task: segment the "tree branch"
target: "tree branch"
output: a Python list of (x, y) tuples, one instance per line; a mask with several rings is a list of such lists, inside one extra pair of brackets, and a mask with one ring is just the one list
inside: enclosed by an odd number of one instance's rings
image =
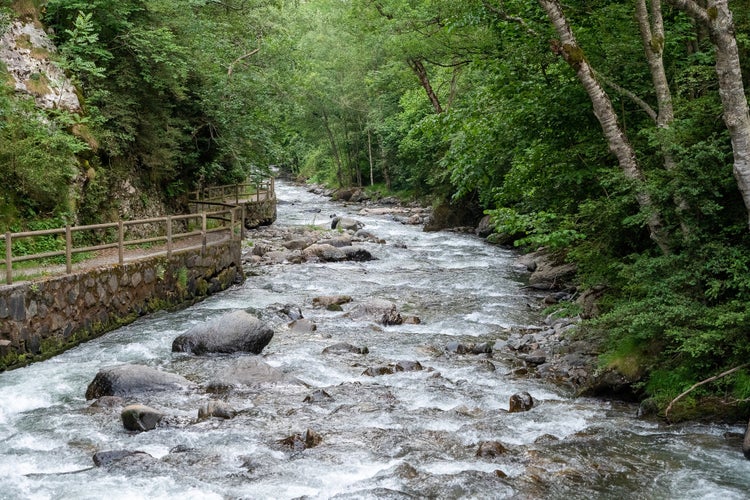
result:
[(645, 112), (646, 112), (651, 119), (655, 122), (657, 121), (658, 115), (656, 111), (646, 102), (634, 93), (620, 86), (613, 81), (596, 71), (592, 67), (592, 71), (597, 79), (617, 92), (629, 98)]
[(722, 378), (750, 365), (750, 363), (745, 363), (722, 373), (711, 377), (695, 384), (672, 400), (665, 410), (665, 419), (669, 422), (669, 413), (675, 403), (691, 392), (695, 389), (705, 384), (716, 380)]
[(523, 18), (516, 16), (509, 15), (502, 7), (502, 0), (499, 0), (500, 7), (492, 6), (488, 1), (485, 0), (483, 3), (486, 9), (496, 14), (499, 18), (508, 22), (514, 23), (522, 27), (526, 32), (528, 34), (532, 36), (536, 36), (539, 34), (530, 27)]
[(229, 65), (227, 73), (227, 78), (230, 79), (232, 75), (235, 65), (241, 61), (259, 52), (261, 48), (257, 48), (241, 56), (236, 59)]
[(690, 15), (690, 16), (699, 21), (707, 24), (711, 22), (708, 12), (706, 10), (693, 0), (667, 0), (667, 2), (684, 11)]

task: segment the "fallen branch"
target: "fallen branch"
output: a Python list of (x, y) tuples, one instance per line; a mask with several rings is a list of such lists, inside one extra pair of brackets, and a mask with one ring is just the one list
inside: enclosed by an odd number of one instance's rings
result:
[(672, 400), (665, 410), (665, 418), (669, 423), (669, 413), (675, 403), (682, 398), (691, 392), (695, 389), (705, 384), (716, 380), (722, 378), (750, 365), (750, 363), (746, 363), (726, 371), (722, 373), (711, 377), (695, 384)]

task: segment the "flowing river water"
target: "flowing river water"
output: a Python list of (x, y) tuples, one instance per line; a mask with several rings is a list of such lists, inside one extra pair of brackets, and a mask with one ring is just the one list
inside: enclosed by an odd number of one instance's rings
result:
[[(452, 341), (493, 343), (506, 337), (508, 328), (540, 321), (521, 289), (523, 276), (514, 264), (514, 254), (467, 234), (427, 233), (387, 217), (357, 216), (358, 207), (334, 204), (299, 187), (280, 183), (278, 226), (329, 226), (329, 214), (349, 215), (365, 222), (367, 230), (388, 242), (363, 244), (379, 260), (328, 264), (285, 264), (253, 267), (246, 282), (184, 310), (151, 315), (47, 361), (0, 374), (0, 499), (267, 498), (704, 498), (738, 499), (750, 497), (750, 464), (739, 451), (741, 427), (691, 424), (671, 426), (635, 418), (636, 408), (629, 404), (577, 398), (539, 379), (515, 377), (509, 357), (447, 354), (444, 347)], [(171, 352), (172, 340), (190, 327), (237, 309), (256, 311), (275, 322), (275, 336), (262, 355), (264, 361), (288, 374), (291, 381), (238, 387), (218, 394), (205, 390), (209, 374), (228, 357), (197, 357)], [(134, 399), (170, 415), (159, 428), (133, 434), (122, 427), (118, 408), (95, 408), (83, 395), (100, 368), (126, 363), (144, 364), (187, 377), (200, 385), (197, 389), (149, 395)], [(348, 294), (356, 302), (378, 297), (395, 302), (403, 313), (418, 316), (422, 324), (383, 326), (311, 306), (314, 296)], [(267, 311), (291, 303), (318, 326), (314, 332), (298, 333)], [(140, 450), (147, 459), (94, 468), (92, 454), (107, 450)], [(220, 399), (239, 411), (233, 419), (197, 420), (197, 409), (211, 399)], [(279, 442), (309, 428), (323, 438), (316, 447), (294, 451)], [(367, 377), (365, 369), (402, 361), (417, 361), (426, 369)], [(511, 394), (528, 390), (537, 404), (528, 412), (505, 414)], [(369, 354), (323, 354), (323, 348), (341, 342), (368, 347)], [(485, 441), (500, 441), (508, 451), (495, 457), (477, 457), (478, 445)], [(321, 388), (331, 397), (303, 402)]]

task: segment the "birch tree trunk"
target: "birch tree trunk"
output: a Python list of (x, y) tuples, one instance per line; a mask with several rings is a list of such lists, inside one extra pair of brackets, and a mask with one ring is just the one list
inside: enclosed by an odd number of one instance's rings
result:
[(588, 94), (592, 104), (594, 113), (600, 124), (611, 151), (617, 159), (620, 167), (626, 176), (636, 182), (636, 198), (642, 210), (650, 214), (647, 223), (651, 237), (665, 255), (670, 252), (666, 234), (660, 216), (656, 211), (650, 196), (645, 187), (645, 178), (636, 158), (635, 152), (618, 122), (617, 116), (609, 97), (594, 75), (593, 70), (586, 59), (583, 51), (578, 44), (567, 19), (558, 0), (539, 0), (540, 4), (547, 14), (559, 37), (561, 46), (556, 49), (573, 69)]
[[(661, 0), (651, 0), (651, 8), (650, 15), (646, 0), (636, 0), (636, 16), (640, 31), (645, 54), (652, 79), (657, 101), (656, 125), (658, 129), (666, 130), (670, 128), (675, 118), (672, 98), (663, 61), (663, 50), (665, 43), (665, 38), (663, 20), (661, 8)], [(660, 136), (659, 140), (664, 162), (665, 170), (672, 171), (676, 170), (676, 163), (673, 156), (664, 142), (664, 138)], [(681, 214), (689, 209), (687, 202), (677, 195), (674, 200), (678, 210), (678, 218), (680, 218), (680, 226), (684, 236), (689, 233), (689, 229), (682, 219)]]
[(716, 70), (723, 110), (723, 117), (729, 132), (733, 151), (733, 172), (748, 213), (748, 224), (750, 228), (750, 114), (742, 80), (740, 60), (732, 14), (727, 0), (708, 0), (706, 9), (693, 0), (667, 0), (674, 6), (686, 13), (708, 29), (710, 38), (716, 49)]

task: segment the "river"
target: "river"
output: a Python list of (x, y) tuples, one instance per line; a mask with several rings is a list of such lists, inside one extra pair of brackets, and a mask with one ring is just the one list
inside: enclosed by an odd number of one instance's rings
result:
[[(0, 499), (267, 498), (640, 498), (749, 498), (750, 465), (739, 449), (742, 427), (692, 424), (672, 425), (635, 418), (636, 408), (629, 404), (571, 397), (566, 391), (538, 379), (513, 376), (513, 362), (506, 357), (447, 354), (444, 346), (453, 341), (468, 343), (503, 340), (509, 328), (540, 321), (521, 289), (523, 276), (514, 264), (515, 254), (466, 234), (422, 232), (420, 227), (401, 224), (386, 216), (359, 216), (357, 205), (341, 206), (290, 184), (278, 183), (278, 226), (328, 226), (331, 213), (358, 218), (386, 244), (365, 243), (378, 261), (253, 267), (246, 282), (182, 311), (152, 314), (49, 360), (0, 374)], [(262, 354), (264, 361), (300, 381), (240, 387), (218, 394), (200, 390), (150, 395), (136, 400), (168, 413), (164, 426), (142, 434), (124, 431), (118, 409), (93, 408), (83, 394), (100, 368), (125, 363), (145, 364), (182, 375), (203, 385), (222, 357), (199, 358), (170, 352), (172, 340), (190, 327), (236, 309), (256, 310), (262, 316), (283, 304), (296, 305), (318, 330), (298, 334), (274, 317), (275, 336)], [(422, 323), (387, 326), (349, 319), (342, 313), (311, 307), (314, 296), (349, 294), (354, 303), (376, 297), (397, 303), (403, 313), (420, 317)], [(111, 467), (93, 467), (92, 455), (100, 450), (140, 450), (155, 458)], [(234, 418), (197, 421), (197, 408), (214, 397), (240, 411)], [(310, 428), (322, 437), (320, 445), (301, 451), (288, 450), (279, 441)], [(366, 369), (400, 361), (417, 361), (426, 369), (378, 376), (363, 375)], [(529, 412), (505, 413), (510, 395), (528, 390), (536, 404)], [(323, 348), (341, 342), (368, 347), (369, 354), (323, 355)], [(500, 441), (508, 451), (496, 457), (477, 457), (478, 445), (485, 441)], [(320, 388), (331, 398), (302, 402)]]

